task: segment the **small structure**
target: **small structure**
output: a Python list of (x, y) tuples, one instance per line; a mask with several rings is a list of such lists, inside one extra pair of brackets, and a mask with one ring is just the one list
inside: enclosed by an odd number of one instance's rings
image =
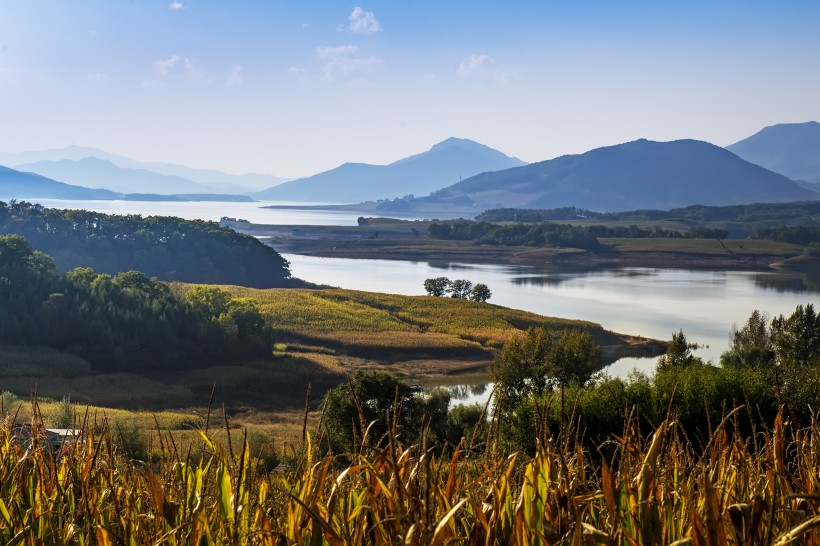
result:
[(34, 428), (29, 424), (16, 424), (11, 427), (11, 433), (14, 440), (22, 447), (28, 446), (34, 438), (37, 438), (43, 447), (56, 451), (76, 441), (79, 435), (79, 431), (73, 429), (53, 428), (42, 428), (38, 427)]

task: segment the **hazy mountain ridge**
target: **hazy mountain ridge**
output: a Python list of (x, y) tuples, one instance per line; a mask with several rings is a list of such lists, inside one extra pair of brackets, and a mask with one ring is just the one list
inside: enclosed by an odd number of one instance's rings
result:
[(104, 189), (95, 189), (59, 182), (35, 173), (17, 171), (8, 167), (0, 166), (0, 200), (27, 198), (69, 199), (76, 200), (117, 199), (117, 193)]
[(188, 193), (212, 193), (211, 188), (181, 177), (164, 175), (149, 170), (121, 167), (108, 160), (91, 157), (87, 157), (79, 160), (66, 159), (54, 161), (44, 161), (16, 166), (19, 170), (40, 174), (49, 178), (67, 183), (89, 187), (103, 187), (110, 190), (123, 193), (152, 193), (165, 194)]
[(727, 149), (748, 161), (784, 175), (797, 181), (803, 181), (814, 183), (807, 187), (814, 188), (814, 184), (820, 184), (820, 123), (813, 121), (802, 123), (787, 123), (770, 126), (749, 137), (727, 147)]
[[(22, 167), (35, 169), (37, 164), (44, 162), (57, 162), (65, 160), (77, 162), (89, 158), (107, 161), (122, 169), (134, 169), (152, 172), (156, 174), (186, 179), (186, 184), (197, 184), (196, 193), (215, 193), (246, 194), (281, 183), (290, 179), (259, 173), (231, 174), (216, 170), (198, 169), (175, 164), (154, 162), (142, 162), (94, 148), (75, 146), (69, 146), (64, 148), (39, 151), (17, 152), (0, 152), (0, 164), (15, 168)], [(57, 172), (39, 173), (60, 180)], [(127, 188), (127, 192), (139, 192), (145, 190), (138, 188)], [(75, 169), (71, 177), (81, 174)], [(169, 193), (169, 189), (165, 189), (160, 193)], [(65, 177), (68, 182), (78, 183)]]
[(121, 193), (99, 188), (89, 188), (82, 186), (63, 183), (35, 173), (20, 171), (6, 167), (0, 165), (0, 201), (5, 201), (13, 199), (39, 199), (88, 200), (161, 201), (217, 201), (248, 202), (255, 201), (248, 196), (217, 194), (166, 194), (144, 193)]
[(468, 139), (450, 138), (435, 145), (428, 151), (395, 161), (387, 165), (376, 165), (360, 163), (346, 163), (336, 168), (308, 177), (291, 181), (255, 194), (257, 199), (283, 200), (355, 202), (398, 197), (409, 195), (425, 195), (462, 179), (482, 172), (499, 170), (525, 164), (523, 161)]
[(695, 204), (710, 205), (725, 205), (759, 202), (781, 202), (820, 199), (820, 194), (798, 186), (793, 180), (743, 160), (727, 150), (703, 141), (689, 140), (658, 142), (640, 140), (592, 150), (583, 154), (571, 155), (493, 173), (482, 173), (434, 193), (428, 198), (417, 200), (416, 206), (454, 203), (464, 205), (469, 204), (478, 210), (501, 207), (544, 208), (575, 206), (604, 211), (627, 210), (642, 208), (667, 209)]

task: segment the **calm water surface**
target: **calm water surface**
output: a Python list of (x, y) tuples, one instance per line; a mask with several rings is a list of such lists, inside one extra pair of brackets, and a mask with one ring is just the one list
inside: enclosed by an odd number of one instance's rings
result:
[[(291, 262), (293, 274), (308, 281), (353, 289), (413, 295), (423, 294), (423, 280), (437, 276), (466, 279), (487, 284), (493, 292), (491, 303), (535, 312), (544, 315), (593, 321), (610, 330), (668, 340), (672, 333), (682, 329), (689, 340), (705, 346), (697, 354), (716, 363), (727, 345), (732, 324), (742, 324), (755, 308), (773, 315), (791, 313), (798, 304), (820, 303), (820, 282), (797, 275), (740, 271), (724, 272), (636, 268), (574, 273), (558, 273), (533, 267), (322, 258), (286, 255)], [(189, 219), (218, 220), (224, 216), (246, 219), (254, 223), (297, 225), (355, 225), (359, 213), (342, 211), (297, 209), (265, 209), (265, 205), (308, 205), (294, 202), (182, 202), (82, 201), (30, 199), (48, 207), (92, 210), (112, 214), (171, 215)], [(611, 375), (626, 376), (634, 367), (650, 372), (654, 367), (655, 359), (624, 359), (607, 368)], [(485, 392), (473, 385), (454, 390), (467, 400), (479, 400)]]
[[(226, 202), (153, 202), (110, 200), (66, 200), (33, 198), (24, 200), (40, 204), (49, 208), (86, 210), (110, 214), (130, 214), (175, 216), (190, 220), (197, 219), (217, 221), (224, 216), (245, 219), (252, 223), (288, 225), (356, 225), (356, 220), (362, 213), (344, 211), (308, 209), (267, 209), (262, 207), (270, 205), (305, 206), (317, 206), (317, 203), (293, 202), (252, 202), (248, 203)], [(420, 216), (409, 216), (404, 219), (425, 219)]]
[[(550, 316), (593, 321), (612, 331), (668, 340), (675, 331), (683, 330), (688, 340), (704, 346), (696, 352), (705, 359), (717, 362), (722, 351), (726, 350), (732, 324), (743, 324), (754, 309), (760, 309), (772, 315), (792, 313), (798, 304), (820, 303), (819, 286), (798, 275), (786, 276), (768, 272), (675, 270), (671, 269), (630, 268), (574, 273), (558, 273), (532, 267), (349, 259), (308, 257), (288, 254), (293, 274), (308, 281), (352, 289), (413, 295), (424, 295), (423, 282), (428, 277), (446, 276), (452, 279), (463, 278), (487, 284), (493, 292), (491, 303)], [(655, 359), (622, 359), (608, 368), (610, 375), (625, 376), (635, 367), (649, 372), (654, 368)]]

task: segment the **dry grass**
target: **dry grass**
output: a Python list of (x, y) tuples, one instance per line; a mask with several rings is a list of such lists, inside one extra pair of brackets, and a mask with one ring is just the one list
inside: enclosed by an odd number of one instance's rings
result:
[(464, 445), (443, 461), (422, 446), (405, 446), (391, 433), (380, 448), (368, 447), (377, 440), (363, 435), (360, 449), (347, 456), (348, 466), (322, 454), (308, 441), (290, 468), (270, 474), (260, 469), (243, 434), (211, 428), (189, 433), (199, 450), (182, 453), (172, 435), (164, 433), (154, 465), (131, 461), (119, 452), (115, 436), (86, 427), (83, 439), (57, 456), (34, 444), (22, 445), (0, 426), (0, 540), (8, 544), (326, 544), (330, 545), (557, 544), (713, 544), (812, 545), (820, 543), (818, 422), (799, 429), (778, 416), (772, 428), (747, 439), (731, 434), (725, 426), (740, 415), (739, 411), (725, 418), (704, 448), (695, 449), (678, 431), (673, 417), (662, 423), (648, 439), (635, 435), (631, 420), (625, 424), (623, 437), (614, 436), (606, 462), (574, 441), (572, 432), (551, 436), (543, 429), (535, 456), (496, 454), (493, 433), (482, 449)]

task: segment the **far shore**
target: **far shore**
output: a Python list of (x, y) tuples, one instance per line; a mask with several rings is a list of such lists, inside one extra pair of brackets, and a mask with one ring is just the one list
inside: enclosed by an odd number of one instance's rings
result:
[(237, 222), (227, 224), (237, 230), (258, 237), (280, 252), (311, 256), (360, 259), (386, 259), (410, 261), (479, 263), (509, 265), (529, 265), (559, 268), (563, 270), (584, 270), (606, 267), (641, 267), (730, 270), (818, 271), (817, 262), (802, 259), (803, 250), (800, 246), (763, 240), (727, 239), (600, 238), (601, 246), (593, 251), (559, 247), (538, 247), (477, 244), (471, 241), (437, 240), (425, 236), (428, 222), (387, 219), (369, 219), (367, 224), (355, 226), (315, 226), (265, 225)]

